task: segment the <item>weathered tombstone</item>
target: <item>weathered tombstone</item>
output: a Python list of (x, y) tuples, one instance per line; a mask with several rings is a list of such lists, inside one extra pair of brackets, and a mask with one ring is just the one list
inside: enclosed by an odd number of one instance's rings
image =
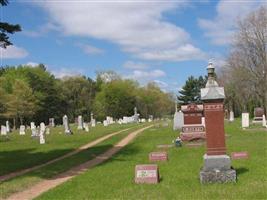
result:
[(167, 152), (151, 152), (149, 155), (149, 161), (166, 161), (168, 160), (168, 156)]
[(155, 184), (159, 182), (159, 177), (158, 166), (153, 164), (154, 165), (150, 164), (151, 165), (136, 165), (135, 170), (135, 183), (142, 183)]
[(242, 113), (242, 128), (248, 128), (249, 126), (249, 113)]
[(89, 127), (88, 123), (83, 123), (84, 128), (86, 132), (89, 132)]
[(78, 130), (83, 130), (83, 119), (81, 115), (79, 115), (78, 118)]
[(36, 128), (35, 124), (36, 123), (32, 122), (31, 121), (30, 126), (31, 129)]
[(6, 130), (8, 134), (10, 131), (11, 131), (9, 121), (6, 121)]
[(95, 127), (96, 125), (96, 121), (93, 117), (93, 113), (91, 113), (91, 127)]
[(232, 122), (234, 121), (234, 112), (232, 111), (230, 111), (230, 116), (229, 121)]
[(40, 144), (45, 144), (45, 133), (46, 127), (44, 123), (42, 123), (44, 122), (40, 123), (40, 135), (39, 133), (40, 137), (39, 140)]
[(259, 107), (255, 108), (254, 109), (254, 118), (252, 122), (253, 123), (262, 123), (264, 113), (264, 109)]
[(204, 112), (206, 123), (206, 153), (204, 156), (204, 165), (200, 172), (200, 183), (215, 183), (236, 182), (236, 172), (231, 166), (231, 162), (230, 158), (226, 153), (225, 137), (224, 128), (224, 108), (223, 103), (225, 96), (223, 87), (219, 87), (215, 79), (215, 69), (212, 63), (210, 62), (207, 68), (208, 72), (208, 80), (205, 88), (201, 88), (201, 99), (204, 103)]
[(184, 115), (182, 111), (181, 113), (181, 109), (179, 112), (175, 112), (174, 118), (173, 129), (173, 130), (177, 130), (182, 128), (184, 124)]
[(54, 118), (49, 118), (49, 126), (51, 127), (55, 127), (55, 125)]
[(7, 130), (6, 126), (2, 125), (1, 126), (1, 134), (2, 136), (6, 136), (7, 134)]
[(138, 108), (134, 107), (134, 111), (133, 120), (135, 121), (132, 121), (138, 123), (139, 121), (139, 114), (137, 113), (137, 109)]
[(20, 125), (19, 134), (21, 135), (25, 135), (25, 131), (26, 127), (24, 125)]
[(32, 131), (31, 137), (37, 137), (38, 135), (36, 127), (34, 123), (35, 122), (31, 122), (31, 133)]
[(205, 129), (202, 123), (203, 111), (203, 105), (199, 105), (195, 104), (191, 103), (193, 104), (183, 105), (181, 108), (182, 111), (184, 115), (184, 124), (182, 127), (182, 132), (180, 133), (180, 137), (182, 141), (188, 141), (198, 139), (205, 139)]
[(264, 114), (263, 116), (262, 119), (263, 117), (262, 121), (262, 125), (263, 127), (267, 127), (266, 122), (266, 118)]
[(72, 134), (72, 132), (69, 126), (68, 118), (67, 115), (64, 115), (63, 118), (63, 123), (65, 134), (69, 134), (67, 135)]

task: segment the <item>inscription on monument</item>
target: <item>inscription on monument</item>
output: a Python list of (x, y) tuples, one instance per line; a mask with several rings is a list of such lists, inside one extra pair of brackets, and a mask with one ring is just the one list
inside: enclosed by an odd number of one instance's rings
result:
[(155, 184), (159, 182), (159, 177), (158, 166), (156, 165), (136, 165), (135, 170), (135, 183), (142, 183)]

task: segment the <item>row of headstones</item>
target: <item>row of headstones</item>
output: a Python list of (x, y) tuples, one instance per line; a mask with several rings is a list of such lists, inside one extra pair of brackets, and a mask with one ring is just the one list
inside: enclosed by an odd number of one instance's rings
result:
[[(249, 113), (242, 113), (242, 128), (248, 128), (250, 125), (249, 117)], [(265, 115), (262, 115), (262, 120), (258, 122), (261, 122), (263, 127), (266, 127), (267, 128), (266, 118)]]

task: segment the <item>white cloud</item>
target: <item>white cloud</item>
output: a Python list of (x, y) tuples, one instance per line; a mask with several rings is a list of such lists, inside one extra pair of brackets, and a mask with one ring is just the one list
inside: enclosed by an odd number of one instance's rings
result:
[(206, 19), (199, 19), (198, 22), (199, 26), (204, 30), (205, 34), (206, 37), (210, 38), (212, 43), (218, 45), (226, 45), (230, 43), (232, 41), (236, 26), (237, 21), (238, 17), (240, 20), (252, 11), (258, 8), (263, 5), (267, 6), (267, 2), (265, 1), (261, 1), (257, 0), (253, 1), (237, 1), (221, 0), (217, 5), (216, 9), (217, 13), (217, 16), (213, 19), (212, 20)]
[(149, 66), (145, 63), (140, 62), (126, 61), (123, 65), (123, 67), (127, 69), (140, 70), (149, 68)]
[(29, 62), (23, 65), (34, 67), (35, 67), (39, 65), (39, 63), (33, 62)]
[[(176, 61), (192, 59), (203, 59), (202, 52), (191, 44), (190, 35), (183, 29), (165, 20), (163, 13), (172, 11), (188, 4), (186, 1), (167, 2), (151, 1), (144, 1), (140, 2), (129, 1), (125, 2), (121, 1), (104, 2), (88, 1), (75, 2), (57, 1), (47, 1), (36, 3), (49, 13), (52, 24), (57, 24), (62, 30), (63, 34), (70, 35), (81, 36), (104, 40), (114, 43), (119, 45), (123, 51), (130, 53), (142, 59), (155, 60), (167, 60)], [(171, 56), (166, 56), (166, 53), (171, 53)], [(190, 45), (191, 49), (187, 50)], [(158, 51), (154, 52), (156, 48)]]
[(8, 47), (4, 49), (2, 48), (0, 48), (1, 54), (1, 59), (16, 59), (23, 58), (27, 57), (29, 53), (24, 49), (20, 47), (14, 46), (8, 46)]
[(128, 78), (129, 78), (137, 80), (142, 82), (147, 81), (151, 81), (155, 79), (156, 78), (162, 77), (166, 76), (166, 73), (165, 72), (161, 70), (155, 69), (156, 70), (147, 71), (139, 70), (135, 70), (129, 75), (125, 77)]
[(49, 32), (52, 31), (59, 31), (59, 27), (52, 23), (47, 23), (37, 28), (37, 30), (23, 30), (22, 33), (23, 34), (30, 37), (39, 37), (43, 36)]
[(83, 53), (86, 53), (88, 55), (94, 55), (103, 54), (104, 52), (104, 50), (87, 44), (83, 44), (79, 43), (75, 45), (79, 47), (85, 52)]
[(82, 72), (81, 73), (78, 69), (78, 72), (77, 69), (61, 68), (59, 69), (52, 69), (51, 72), (56, 78), (60, 78), (61, 79), (65, 77), (81, 76)]

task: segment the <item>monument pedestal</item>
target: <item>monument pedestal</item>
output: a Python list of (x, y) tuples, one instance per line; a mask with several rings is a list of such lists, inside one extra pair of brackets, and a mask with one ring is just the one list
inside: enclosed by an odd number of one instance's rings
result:
[(204, 161), (204, 165), (200, 172), (200, 182), (203, 183), (221, 183), (232, 182), (236, 182), (236, 172), (235, 170), (231, 168), (231, 161), (229, 156), (227, 155), (209, 155), (205, 154), (203, 157)]

